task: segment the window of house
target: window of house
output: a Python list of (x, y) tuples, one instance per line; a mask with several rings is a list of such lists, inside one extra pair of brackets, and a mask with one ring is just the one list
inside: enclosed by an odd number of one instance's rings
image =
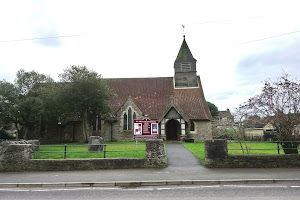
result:
[(191, 63), (189, 62), (182, 62), (181, 65), (181, 71), (184, 72), (191, 71)]
[(194, 121), (191, 121), (190, 126), (190, 131), (195, 131), (195, 125)]
[(136, 113), (134, 112), (133, 116), (133, 120), (136, 120)]

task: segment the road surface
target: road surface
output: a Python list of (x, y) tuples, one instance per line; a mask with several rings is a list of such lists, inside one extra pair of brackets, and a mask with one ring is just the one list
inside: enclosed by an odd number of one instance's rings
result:
[(239, 200), (249, 199), (262, 200), (280, 200), (284, 199), (295, 200), (300, 198), (300, 186), (295, 186), (291, 185), (287, 186), (283, 185), (277, 185), (226, 185), (204, 186), (174, 186), (152, 187), (124, 188), (44, 188), (0, 188), (0, 199), (3, 200), (19, 199), (26, 200), (49, 199), (72, 200), (77, 200), (87, 199), (91, 200), (98, 199), (104, 200), (109, 199), (119, 200), (136, 199), (146, 199), (183, 200), (205, 199), (208, 200), (222, 199)]

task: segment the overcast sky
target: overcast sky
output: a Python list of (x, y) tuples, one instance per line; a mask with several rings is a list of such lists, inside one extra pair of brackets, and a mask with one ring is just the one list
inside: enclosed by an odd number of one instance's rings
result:
[(63, 69), (71, 65), (84, 65), (100, 74), (105, 78), (150, 77), (170, 77), (174, 75), (173, 66), (183, 39), (183, 29), (181, 25), (185, 25), (186, 40), (194, 57), (197, 61), (197, 74), (200, 75), (206, 99), (214, 104), (221, 110), (228, 108), (232, 110), (252, 96), (259, 93), (263, 81), (269, 78), (274, 79), (281, 75), (283, 71), (295, 79), (300, 79), (300, 1), (280, 0), (197, 0), (193, 1), (189, 0), (178, 1), (174, 0), (153, 0), (149, 1), (137, 0), (84, 0), (80, 1), (72, 0), (35, 0), (0, 0), (0, 80), (4, 79), (10, 82), (14, 81), (16, 72), (22, 68), (28, 71), (33, 70), (49, 75), (56, 80)]

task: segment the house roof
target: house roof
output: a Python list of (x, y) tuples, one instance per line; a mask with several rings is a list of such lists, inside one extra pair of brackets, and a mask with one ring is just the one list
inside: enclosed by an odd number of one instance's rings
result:
[(196, 61), (196, 60), (193, 56), (186, 42), (185, 37), (183, 41), (180, 49), (176, 59), (175, 62), (183, 62), (192, 61)]
[(194, 120), (210, 120), (211, 116), (204, 96), (199, 76), (199, 87), (197, 88), (174, 89), (173, 77), (162, 77), (160, 78), (127, 78), (109, 79), (105, 79), (107, 83), (111, 90), (115, 95), (109, 102), (111, 106), (113, 112), (116, 113), (121, 107), (128, 98), (132, 99), (142, 111), (147, 116), (152, 119), (159, 119), (172, 104), (176, 105), (179, 110), (186, 118)]
[(224, 111), (219, 111), (217, 118), (218, 117), (222, 117), (223, 118), (228, 117), (232, 117), (231, 112), (228, 110)]

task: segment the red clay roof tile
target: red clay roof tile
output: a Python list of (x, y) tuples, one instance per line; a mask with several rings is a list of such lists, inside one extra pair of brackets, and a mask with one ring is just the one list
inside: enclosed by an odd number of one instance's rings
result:
[[(110, 101), (111, 108), (115, 114), (118, 111), (128, 98), (132, 98), (132, 99), (142, 111), (147, 116), (152, 119), (159, 119), (169, 107), (173, 100), (175, 104), (185, 117), (189, 119), (196, 120), (210, 120), (211, 116), (208, 107), (206, 103), (201, 84), (199, 88), (179, 89), (174, 89), (173, 77), (162, 77), (160, 78), (129, 78), (109, 79), (105, 79), (107, 83), (111, 90), (115, 95)], [(200, 78), (199, 81), (200, 84)]]

